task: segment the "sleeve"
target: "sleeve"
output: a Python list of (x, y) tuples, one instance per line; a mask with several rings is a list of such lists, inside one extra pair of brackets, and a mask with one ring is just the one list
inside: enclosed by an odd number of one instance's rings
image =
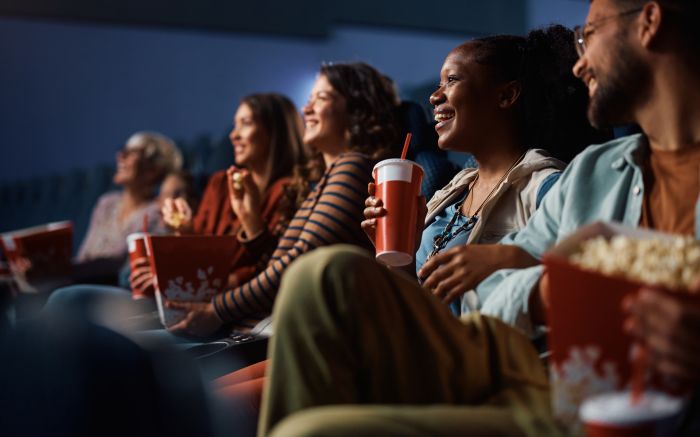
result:
[(557, 171), (549, 175), (542, 181), (537, 190), (536, 197), (536, 210), (540, 206), (542, 201), (551, 188), (561, 175), (561, 172)]
[(213, 234), (215, 230), (211, 224), (210, 224), (218, 214), (218, 210), (221, 206), (222, 198), (225, 195), (221, 192), (225, 187), (226, 179), (225, 181), (226, 172), (217, 172), (211, 176), (207, 183), (199, 206), (193, 217), (192, 224), (195, 235), (196, 234), (204, 235)]
[(258, 260), (258, 263), (265, 263), (259, 268), (261, 269), (265, 267), (278, 244), (281, 232), (277, 233), (273, 232), (266, 225), (261, 232), (251, 239), (248, 239), (243, 229), (239, 230), (237, 237), (238, 242), (245, 248), (247, 254), (254, 259)]
[[(528, 309), (529, 296), (534, 287), (538, 282), (542, 272), (541, 266), (522, 269), (505, 269), (497, 271), (488, 277), (477, 286), (476, 291), (479, 298), (481, 312), (498, 318), (521, 329), (528, 334), (532, 334), (534, 328), (531, 324)], [(500, 243), (517, 245), (536, 259), (540, 259), (546, 250), (557, 241), (558, 233), (565, 204), (566, 177), (562, 176), (559, 180), (555, 182), (544, 197), (541, 205), (533, 215), (524, 228), (503, 238)]]
[(266, 269), (243, 285), (215, 296), (212, 301), (217, 314), (222, 321), (239, 323), (243, 320), (270, 313), (284, 271), (296, 258), (318, 247), (344, 242), (356, 242), (361, 230), (360, 225), (367, 183), (371, 180), (371, 163), (361, 155), (351, 154), (339, 158), (330, 169), (321, 191), (311, 193), (294, 217), (283, 235)]

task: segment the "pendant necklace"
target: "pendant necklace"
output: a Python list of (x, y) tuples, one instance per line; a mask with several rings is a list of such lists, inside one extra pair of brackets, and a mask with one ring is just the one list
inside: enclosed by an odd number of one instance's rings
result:
[[(462, 232), (469, 231), (473, 228), (478, 220), (478, 216), (484, 206), (497, 190), (508, 175), (513, 169), (524, 157), (525, 153), (519, 157), (501, 177), (492, 190), (488, 194), (475, 211), (475, 212), (467, 217), (467, 221), (453, 231), (452, 229), (456, 222), (459, 215), (461, 215), (461, 209), (466, 198), (455, 206), (455, 211), (452, 217), (441, 233), (435, 236), (433, 244), (433, 248), (426, 260), (429, 259), (444, 249), (450, 241)], [(469, 206), (467, 213), (471, 210), (473, 199), (473, 189), (479, 178), (478, 169), (476, 176), (470, 185), (467, 197), (471, 196)]]

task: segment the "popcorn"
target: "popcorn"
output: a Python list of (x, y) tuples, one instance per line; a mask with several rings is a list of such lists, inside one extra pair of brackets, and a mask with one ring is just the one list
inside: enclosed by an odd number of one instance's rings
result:
[(232, 174), (233, 188), (234, 190), (238, 191), (242, 190), (243, 187), (242, 182), (243, 176), (239, 173), (237, 172)]
[(178, 211), (173, 211), (169, 218), (166, 219), (167, 224), (171, 226), (171, 227), (175, 229), (179, 229), (185, 221), (186, 217), (182, 212)]
[(622, 235), (617, 235), (608, 240), (603, 237), (597, 237), (583, 242), (579, 251), (570, 257), (570, 261), (581, 268), (612, 276), (621, 276), (633, 281), (674, 289), (689, 289), (700, 276), (700, 243), (691, 237), (677, 236), (667, 239), (635, 239)]

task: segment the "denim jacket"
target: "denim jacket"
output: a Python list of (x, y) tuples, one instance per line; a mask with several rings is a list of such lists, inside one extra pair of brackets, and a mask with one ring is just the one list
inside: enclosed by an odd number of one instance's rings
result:
[[(643, 163), (648, 151), (648, 143), (645, 136), (639, 134), (616, 139), (601, 145), (590, 146), (574, 159), (551, 189), (525, 227), (504, 237), (501, 243), (517, 245), (539, 260), (547, 249), (582, 226), (595, 221), (616, 221), (631, 226), (637, 226), (640, 219), (644, 190), (642, 170)], [(531, 334), (533, 330), (528, 312), (528, 298), (542, 271), (542, 265), (524, 269), (504, 269), (493, 273), (476, 288), (482, 313), (497, 317)], [(700, 202), (696, 206), (696, 238), (700, 233)]]

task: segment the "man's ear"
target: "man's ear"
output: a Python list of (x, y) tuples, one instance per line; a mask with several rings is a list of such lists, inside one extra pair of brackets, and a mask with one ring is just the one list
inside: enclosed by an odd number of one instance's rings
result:
[(640, 39), (640, 43), (645, 47), (649, 47), (656, 39), (663, 20), (663, 12), (660, 6), (655, 0), (646, 4), (641, 11), (637, 20), (638, 26), (638, 36)]
[(522, 87), (519, 81), (511, 81), (501, 86), (499, 94), (499, 108), (504, 109), (509, 109), (513, 107), (516, 103), (520, 96), (522, 89)]

